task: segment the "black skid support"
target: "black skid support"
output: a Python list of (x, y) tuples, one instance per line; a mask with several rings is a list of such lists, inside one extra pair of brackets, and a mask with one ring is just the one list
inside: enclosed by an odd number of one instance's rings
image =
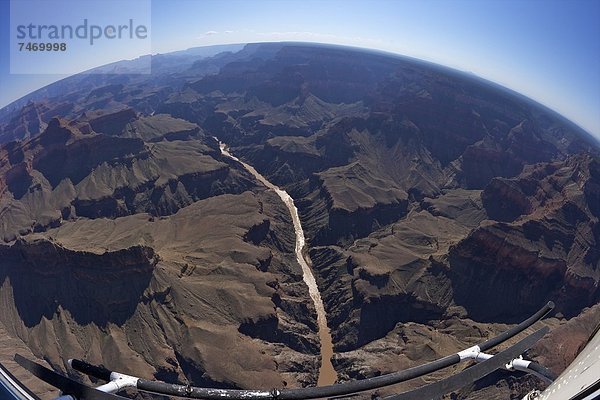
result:
[[(196, 387), (139, 379), (136, 387), (140, 390), (156, 393), (181, 397), (211, 400), (259, 400), (263, 399), (276, 400), (294, 400), (311, 399), (344, 396), (392, 385), (423, 376), (447, 367), (457, 364), (461, 361), (461, 357), (456, 353), (428, 363), (401, 371), (366, 379), (319, 387), (313, 387), (293, 389), (274, 389), (270, 391), (260, 390), (214, 389)], [(479, 344), (479, 348), (483, 352), (502, 343), (527, 329), (546, 315), (554, 308), (554, 302), (549, 302), (530, 317), (508, 330)], [(72, 365), (75, 369), (97, 378), (106, 380), (106, 375), (110, 376), (111, 371), (91, 365), (83, 361), (73, 360)]]

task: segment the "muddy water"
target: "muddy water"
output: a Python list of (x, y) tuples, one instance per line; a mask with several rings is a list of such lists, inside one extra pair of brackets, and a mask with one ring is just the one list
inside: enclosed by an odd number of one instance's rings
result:
[(309, 265), (310, 261), (308, 255), (305, 251), (305, 239), (302, 227), (294, 201), (288, 193), (273, 184), (263, 176), (253, 167), (234, 156), (227, 150), (227, 146), (223, 143), (219, 142), (220, 147), (222, 154), (239, 162), (253, 175), (262, 183), (277, 194), (285, 204), (290, 212), (293, 222), (296, 237), (295, 254), (303, 272), (303, 279), (308, 287), (310, 296), (314, 304), (317, 314), (317, 320), (319, 331), (320, 344), (322, 363), (319, 371), (318, 386), (333, 384), (337, 378), (337, 374), (333, 367), (331, 360), (333, 353), (332, 337), (327, 322), (326, 315), (323, 303), (315, 278)]

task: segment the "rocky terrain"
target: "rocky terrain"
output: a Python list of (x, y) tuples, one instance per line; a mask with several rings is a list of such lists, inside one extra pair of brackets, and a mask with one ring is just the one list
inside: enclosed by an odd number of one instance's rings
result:
[[(315, 384), (319, 365), (316, 317), (294, 255), (294, 230), (285, 206), (238, 163), (221, 155), (215, 137), (295, 199), (309, 245), (309, 253), (324, 303), (335, 349), (333, 362), (341, 380), (368, 377), (422, 363), (472, 345), (527, 317), (550, 299), (557, 303), (557, 315), (546, 322), (554, 329), (529, 353), (556, 372), (564, 368), (600, 322), (600, 145), (596, 139), (549, 109), (506, 89), (467, 74), (408, 58), (332, 46), (281, 43), (252, 45), (207, 56), (178, 54), (156, 56), (151, 77), (137, 75), (83, 74), (60, 81), (0, 111), (0, 308), (0, 325), (8, 337), (0, 341), (0, 362), (5, 362), (16, 342), (64, 372), (66, 358), (76, 357), (149, 378), (221, 387), (276, 387)], [(499, 372), (456, 394), (460, 398), (515, 398), (542, 384), (534, 378)], [(558, 343), (564, 343), (565, 351), (547, 351)]]
[(308, 297), (299, 266), (294, 263), (294, 232), (287, 229), (292, 220), (275, 194), (265, 190), (240, 166), (221, 156), (216, 141), (203, 135), (199, 126), (167, 116), (154, 116), (127, 122), (120, 137), (95, 133), (86, 120), (70, 123), (54, 117), (43, 132), (34, 138), (2, 147), (2, 231), (5, 245), (0, 245), (2, 322), (9, 336), (21, 339), (35, 355), (64, 371), (68, 357), (81, 357), (122, 370), (134, 369), (148, 378), (230, 387), (251, 386), (258, 380), (268, 387), (313, 383), (319, 366), (314, 308), (304, 300)]

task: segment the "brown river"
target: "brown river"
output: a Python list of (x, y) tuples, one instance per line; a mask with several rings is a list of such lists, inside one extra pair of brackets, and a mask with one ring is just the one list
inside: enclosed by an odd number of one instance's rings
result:
[(242, 161), (230, 153), (224, 143), (219, 142), (220, 147), (222, 154), (240, 163), (248, 171), (267, 187), (275, 192), (281, 199), (287, 207), (292, 218), (296, 237), (295, 252), (296, 258), (302, 269), (303, 273), (303, 279), (308, 287), (309, 294), (314, 304), (317, 313), (318, 333), (320, 341), (321, 363), (318, 380), (318, 387), (335, 383), (337, 378), (337, 374), (332, 364), (331, 359), (333, 352), (332, 338), (327, 322), (324, 306), (319, 289), (312, 271), (308, 254), (305, 250), (305, 237), (297, 209), (291, 196), (285, 191), (281, 189), (269, 181), (263, 176), (252, 166)]

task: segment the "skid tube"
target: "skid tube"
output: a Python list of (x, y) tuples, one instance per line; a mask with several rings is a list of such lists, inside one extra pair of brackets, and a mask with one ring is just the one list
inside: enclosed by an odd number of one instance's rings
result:
[(439, 370), (459, 363), (464, 360), (471, 359), (479, 362), (478, 355), (510, 339), (528, 328), (548, 314), (554, 307), (554, 303), (550, 301), (534, 314), (517, 325), (500, 334), (481, 343), (459, 352), (428, 363), (404, 370), (370, 378), (325, 386), (291, 389), (275, 389), (268, 391), (258, 390), (218, 389), (197, 387), (146, 380), (114, 372), (102, 367), (92, 365), (80, 360), (68, 360), (71, 367), (90, 376), (107, 381), (114, 381), (116, 377), (127, 377), (130, 387), (135, 387), (139, 390), (154, 393), (181, 397), (211, 400), (259, 400), (263, 399), (278, 400), (289, 400), (312, 399), (343, 396), (381, 388), (426, 375)]

